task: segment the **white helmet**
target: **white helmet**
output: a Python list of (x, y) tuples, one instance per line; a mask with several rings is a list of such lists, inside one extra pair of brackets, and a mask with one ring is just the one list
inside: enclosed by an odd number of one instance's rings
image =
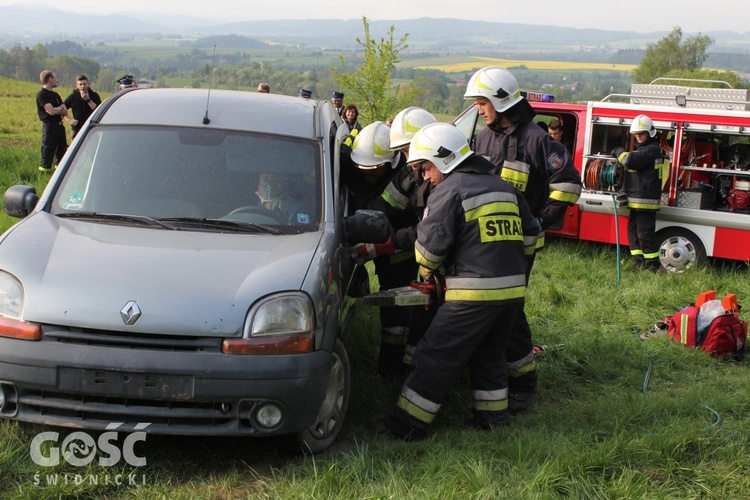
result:
[(648, 132), (650, 137), (654, 138), (656, 131), (653, 122), (647, 115), (642, 114), (635, 117), (630, 127), (630, 133), (632, 134), (638, 132)]
[(390, 147), (395, 150), (407, 147), (412, 140), (416, 132), (424, 126), (428, 124), (437, 122), (437, 119), (429, 112), (419, 107), (408, 107), (397, 114), (393, 121), (390, 131)]
[(427, 160), (434, 164), (438, 170), (444, 174), (449, 173), (473, 153), (470, 148), (466, 138), (460, 130), (451, 124), (438, 122), (426, 125), (416, 133), (410, 145), (408, 163), (411, 164)]
[(390, 129), (383, 121), (376, 121), (363, 128), (356, 136), (352, 146), (351, 159), (360, 169), (370, 169), (378, 166), (386, 162), (391, 162), (391, 168), (395, 168), (399, 160), (396, 156), (396, 152), (390, 149)]
[(470, 79), (465, 93), (463, 98), (470, 99), (475, 99), (481, 97), (489, 99), (492, 103), (494, 108), (498, 113), (502, 113), (519, 102), (522, 98), (517, 80), (512, 73), (503, 68), (495, 66), (490, 66), (478, 70)]

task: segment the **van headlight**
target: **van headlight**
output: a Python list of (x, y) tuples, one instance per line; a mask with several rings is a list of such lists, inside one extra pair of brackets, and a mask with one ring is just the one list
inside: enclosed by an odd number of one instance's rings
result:
[(40, 340), (42, 337), (42, 329), (38, 324), (28, 323), (21, 320), (21, 315), (24, 303), (24, 293), (22, 284), (16, 277), (4, 271), (0, 271), (0, 336), (26, 340)]
[(23, 292), (23, 287), (20, 281), (14, 276), (6, 272), (0, 271), (0, 315), (16, 320), (20, 319), (24, 301)]
[(311, 352), (314, 347), (314, 329), (315, 321), (312, 301), (308, 295), (298, 292), (287, 292), (266, 297), (254, 305), (248, 313), (243, 332), (243, 339), (225, 339), (222, 345), (222, 351), (227, 354), (289, 354)]

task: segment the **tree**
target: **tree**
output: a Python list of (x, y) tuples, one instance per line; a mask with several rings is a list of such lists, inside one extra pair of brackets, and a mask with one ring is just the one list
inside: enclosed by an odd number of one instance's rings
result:
[(695, 72), (701, 68), (707, 57), (706, 49), (715, 42), (708, 36), (697, 35), (682, 41), (683, 34), (680, 26), (676, 26), (669, 35), (653, 44), (648, 44), (643, 58), (640, 64), (633, 72), (633, 82), (638, 83), (648, 83), (658, 77), (671, 76), (670, 72)]
[(356, 42), (364, 48), (363, 62), (351, 73), (348, 68), (344, 56), (340, 54), (339, 59), (342, 70), (331, 68), (335, 80), (347, 95), (347, 101), (355, 103), (359, 107), (361, 121), (366, 123), (378, 120), (384, 121), (412, 103), (417, 95), (416, 89), (412, 83), (392, 87), (391, 82), (391, 75), (398, 61), (398, 53), (407, 48), (408, 33), (394, 43), (394, 26), (390, 27), (387, 37), (381, 38), (378, 44), (370, 35), (370, 28), (367, 19), (363, 16), (364, 39), (357, 38)]

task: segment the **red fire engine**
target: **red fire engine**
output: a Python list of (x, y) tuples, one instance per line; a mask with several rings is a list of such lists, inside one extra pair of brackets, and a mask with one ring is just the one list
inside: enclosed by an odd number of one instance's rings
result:
[[(557, 118), (562, 123), (563, 141), (567, 138), (575, 164), (580, 173), (584, 188), (578, 204), (570, 208), (560, 226), (546, 233), (591, 241), (615, 244), (616, 227), (619, 243), (627, 247), (627, 202), (623, 190), (624, 171), (610, 153), (617, 145), (629, 150), (634, 146), (628, 128), (636, 115), (647, 114), (659, 132), (664, 158), (662, 166), (662, 208), (657, 214), (657, 233), (660, 243), (660, 261), (671, 272), (682, 272), (710, 257), (750, 261), (750, 103), (746, 89), (689, 87), (681, 84), (696, 82), (682, 80), (680, 85), (649, 84), (632, 86), (630, 94), (612, 94), (603, 100), (582, 105), (554, 103), (550, 95), (534, 93), (526, 95), (539, 115), (534, 119), (547, 122)], [(484, 127), (483, 119), (477, 120), (477, 111), (473, 106), (456, 119), (455, 124), (470, 137)]]

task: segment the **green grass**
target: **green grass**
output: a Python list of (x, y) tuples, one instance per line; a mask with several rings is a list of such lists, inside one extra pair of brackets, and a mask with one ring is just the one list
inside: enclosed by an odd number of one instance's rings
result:
[[(552, 345), (564, 344), (564, 349), (546, 351), (539, 359), (539, 397), (529, 414), (513, 418), (510, 427), (489, 433), (465, 429), (462, 424), (471, 400), (466, 379), (460, 381), (441, 410), (426, 441), (412, 444), (389, 440), (369, 430), (368, 421), (395, 403), (400, 386), (375, 376), (379, 327), (374, 309), (362, 308), (346, 342), (352, 365), (353, 387), (350, 409), (341, 437), (328, 452), (311, 458), (286, 455), (273, 439), (150, 436), (136, 447), (137, 454), (148, 458), (146, 467), (74, 467), (63, 462), (55, 467), (38, 467), (28, 455), (32, 438), (41, 431), (55, 431), (67, 436), (72, 431), (0, 420), (0, 497), (5, 498), (283, 498), (693, 498), (749, 498), (750, 482), (746, 467), (750, 460), (750, 380), (747, 363), (714, 359), (664, 338), (641, 341), (637, 335), (695, 299), (704, 289), (736, 293), (741, 302), (750, 303), (750, 282), (745, 264), (720, 262), (679, 275), (634, 274), (626, 262), (619, 277), (614, 246), (553, 239), (539, 256), (532, 275), (526, 308), (536, 342)], [(13, 129), (13, 146), (3, 139), (0, 155), (2, 187), (21, 181), (42, 187), (47, 179), (37, 174), (38, 126), (31, 102), (37, 87), (31, 83), (10, 111), (0, 115), (0, 127), (12, 119), (28, 124)], [(10, 82), (0, 81), (2, 104), (13, 93)], [(125, 484), (103, 484), (107, 475), (113, 480), (120, 473)], [(136, 476), (138, 485), (127, 485), (128, 473)], [(57, 477), (58, 485), (47, 485), (46, 476)], [(6, 229), (12, 220), (0, 221)], [(84, 480), (76, 485), (76, 474)], [(90, 484), (94, 476), (101, 484)]]

